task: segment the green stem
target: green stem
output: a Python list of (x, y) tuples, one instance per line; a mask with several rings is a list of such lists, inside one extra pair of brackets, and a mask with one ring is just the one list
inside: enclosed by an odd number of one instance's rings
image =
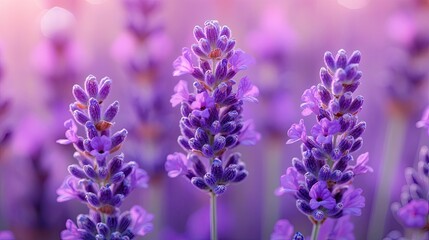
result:
[(216, 194), (212, 192), (209, 194), (211, 195), (210, 202), (210, 207), (211, 225), (211, 240), (217, 240), (217, 221), (216, 204)]
[(318, 238), (320, 228), (321, 224), (320, 222), (315, 222), (313, 225), (312, 233), (311, 238), (311, 240), (317, 240)]

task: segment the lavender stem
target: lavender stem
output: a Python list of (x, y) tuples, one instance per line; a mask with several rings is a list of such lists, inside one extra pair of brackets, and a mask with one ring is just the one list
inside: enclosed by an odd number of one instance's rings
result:
[(321, 224), (320, 222), (316, 221), (317, 222), (313, 223), (313, 227), (312, 231), (311, 240), (317, 240), (318, 238), (320, 228)]
[(212, 192), (210, 194), (210, 207), (211, 225), (211, 240), (217, 240), (217, 220), (216, 201), (216, 194)]
[(389, 209), (389, 204), (385, 204), (390, 201), (390, 193), (392, 190), (392, 182), (397, 171), (403, 149), (402, 149), (405, 132), (406, 119), (400, 116), (393, 116), (390, 121), (387, 130), (385, 146), (383, 151), (384, 155), (380, 166), (385, 166), (381, 169), (381, 173), (379, 179), (379, 185), (377, 188), (376, 195), (373, 201), (373, 204), (375, 211), (372, 212), (370, 219), (368, 237), (375, 239), (381, 239), (383, 234), (386, 220), (386, 215)]

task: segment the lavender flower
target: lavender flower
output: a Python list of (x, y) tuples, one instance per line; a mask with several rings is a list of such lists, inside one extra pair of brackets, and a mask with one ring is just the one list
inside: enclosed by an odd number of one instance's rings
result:
[(14, 240), (15, 238), (12, 232), (8, 231), (0, 231), (0, 240)]
[[(319, 237), (318, 239), (333, 239), (350, 240), (354, 240), (353, 232), (354, 226), (350, 221), (350, 216), (349, 215), (336, 219), (328, 218), (320, 228)], [(287, 240), (291, 239), (296, 240), (301, 240), (305, 239), (304, 235), (300, 232), (294, 232), (294, 227), (287, 219), (282, 219), (278, 220), (274, 228), (274, 231), (271, 236), (270, 240)]]
[(278, 220), (274, 228), (274, 232), (271, 235), (270, 240), (282, 240), (291, 239), (294, 234), (294, 228), (292, 224), (287, 220), (285, 219), (280, 219), (282, 220)]
[(300, 120), (299, 124), (293, 124), (288, 131), (289, 139), (287, 143), (301, 142), (302, 159), (294, 158), (292, 162), (293, 167), (288, 168), (286, 174), (281, 177), (281, 187), (275, 192), (279, 195), (287, 192), (295, 195), (297, 208), (310, 219), (314, 226), (312, 239), (316, 239), (320, 225), (329, 218), (336, 219), (350, 215), (360, 215), (360, 210), (365, 204), (365, 199), (361, 194), (363, 190), (352, 188), (352, 182), (357, 175), (373, 171), (367, 164), (369, 154), (365, 153), (359, 156), (355, 165), (350, 164), (355, 160), (351, 154), (361, 148), (363, 140), (361, 136), (366, 128), (366, 123), (358, 120), (358, 114), (363, 104), (363, 96), (353, 97), (353, 93), (359, 85), (362, 74), (358, 69), (361, 56), (359, 51), (355, 51), (349, 58), (344, 50), (339, 50), (335, 59), (330, 52), (325, 53), (325, 60), (326, 68), (322, 67), (320, 71), (321, 83), (306, 90), (303, 95), (302, 114), (306, 116), (316, 114), (317, 122), (311, 129), (311, 135), (307, 134), (304, 120)]
[[(425, 4), (409, 1), (406, 5), (393, 15), (388, 22), (388, 29), (394, 51), (389, 55), (396, 56), (388, 58), (389, 66), (389, 75), (386, 88), (389, 99), (394, 104), (397, 109), (402, 110), (405, 114), (422, 107), (422, 102), (420, 99), (425, 96), (426, 92), (422, 91), (427, 83), (427, 79), (429, 72), (427, 68), (428, 57), (425, 53), (429, 48), (429, 32), (423, 23), (427, 21), (428, 17), (425, 13), (426, 8)], [(425, 17), (419, 19), (420, 15)]]
[(423, 232), (429, 230), (429, 205), (428, 201), (429, 195), (429, 151), (427, 147), (422, 147), (420, 153), (420, 159), (417, 166), (417, 169), (409, 168), (405, 169), (405, 174), (407, 185), (404, 186), (401, 195), (401, 203), (396, 203), (392, 204), (392, 210), (397, 219), (403, 226), (405, 228)]
[[(407, 184), (403, 187), (401, 195), (401, 203), (393, 203), (391, 207), (394, 214), (397, 219), (403, 226), (405, 228), (412, 232), (415, 232), (423, 238), (425, 237), (425, 231), (427, 232), (429, 228), (429, 205), (428, 201), (429, 197), (429, 149), (425, 146), (420, 149), (420, 158), (417, 165), (417, 169), (411, 168), (407, 168), (405, 171), (405, 176)], [(424, 127), (429, 129), (428, 120), (428, 107), (424, 113), (421, 120), (417, 123), (417, 127)]]
[(90, 75), (86, 79), (84, 89), (78, 85), (73, 86), (73, 91), (76, 101), (69, 106), (75, 121), (86, 131), (86, 136), (78, 136), (78, 128), (72, 119), (65, 121), (66, 133), (66, 139), (56, 141), (61, 144), (73, 144), (76, 151), (73, 157), (77, 160), (77, 164), (73, 164), (68, 167), (69, 175), (57, 191), (58, 197), (56, 201), (60, 202), (77, 199), (88, 206), (90, 214), (82, 214), (77, 217), (76, 225), (71, 219), (66, 222), (66, 229), (61, 234), (61, 239), (133, 239), (137, 234), (142, 236), (152, 230), (152, 216), (139, 206), (132, 207), (130, 211), (121, 213), (119, 208), (126, 197), (137, 187), (147, 187), (148, 176), (144, 170), (140, 169), (135, 162), (126, 162), (123, 154), (117, 154), (128, 132), (124, 129), (112, 134), (111, 129), (113, 125), (113, 120), (119, 109), (119, 103), (115, 102), (108, 106), (103, 113), (102, 106), (110, 91), (112, 81), (108, 78), (103, 78), (99, 83), (95, 77)]
[[(184, 48), (181, 55), (172, 63), (175, 69), (173, 76), (190, 75), (194, 78), (194, 91), (189, 91), (187, 83), (183, 81), (179, 81), (175, 88), (175, 92), (170, 101), (173, 106), (180, 104), (182, 117), (179, 123), (181, 134), (178, 138), (179, 145), (186, 151), (187, 155), (180, 153), (175, 153), (168, 156), (165, 167), (170, 177), (176, 177), (180, 175), (186, 176), (195, 187), (211, 194), (212, 239), (216, 239), (216, 196), (224, 193), (229, 184), (239, 182), (245, 179), (248, 173), (239, 153), (232, 153), (228, 157), (225, 153), (241, 144), (255, 144), (260, 137), (253, 129), (251, 122), (243, 121), (242, 113), (244, 101), (257, 102), (258, 88), (252, 84), (247, 77), (241, 78), (238, 82), (233, 79), (239, 71), (246, 69), (249, 61), (249, 56), (239, 49), (234, 49), (235, 41), (231, 36), (231, 30), (226, 26), (220, 26), (216, 20), (205, 22), (204, 28), (197, 25), (194, 29), (194, 36), (198, 43), (192, 45), (191, 49)], [(199, 61), (194, 63), (193, 56)]]
[[(234, 153), (226, 157), (225, 152), (243, 143), (254, 144), (259, 138), (259, 134), (253, 131), (251, 123), (246, 123), (241, 116), (244, 101), (257, 102), (258, 90), (247, 77), (240, 78), (236, 90), (233, 86), (238, 83), (232, 79), (238, 72), (247, 68), (248, 57), (243, 51), (234, 49), (235, 41), (231, 37), (231, 30), (226, 26), (221, 27), (217, 21), (206, 21), (204, 29), (196, 25), (194, 35), (199, 44), (192, 45), (192, 51), (184, 47), (181, 56), (176, 59), (173, 65), (175, 69), (173, 75), (178, 76), (185, 74), (191, 75), (195, 78), (194, 85), (195, 92), (189, 91), (187, 83), (181, 79), (175, 88), (175, 93), (171, 99), (172, 106), (181, 105), (182, 118), (180, 122), (181, 134), (178, 139), (179, 145), (187, 152), (187, 156), (181, 153), (175, 153), (167, 157), (167, 161), (165, 165), (170, 177), (185, 176), (198, 188), (205, 191), (213, 192), (217, 195), (222, 194), (230, 183), (242, 181), (248, 175), (239, 153)], [(194, 62), (193, 55), (198, 59), (198, 63)]]

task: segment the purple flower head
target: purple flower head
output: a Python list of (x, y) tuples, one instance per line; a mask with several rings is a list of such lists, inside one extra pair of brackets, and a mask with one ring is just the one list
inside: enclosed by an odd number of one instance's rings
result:
[(319, 95), (315, 86), (313, 86), (309, 89), (305, 90), (301, 98), (304, 103), (300, 105), (303, 110), (302, 109), (302, 114), (303, 116), (307, 116), (313, 113), (318, 115), (319, 111), (319, 106), (321, 102), (320, 99)]
[(112, 142), (110, 138), (104, 135), (99, 137), (98, 136), (91, 139), (90, 144), (93, 150), (90, 152), (92, 156), (97, 157), (95, 158), (99, 160), (104, 159), (108, 156), (112, 146)]
[(173, 66), (175, 70), (173, 73), (173, 76), (179, 76), (185, 74), (192, 74), (194, 70), (194, 66), (192, 64), (192, 55), (189, 49), (187, 48), (183, 48), (182, 51), (182, 56), (180, 56), (173, 62)]
[(70, 240), (81, 239), (82, 237), (82, 231), (79, 231), (78, 227), (76, 225), (72, 220), (68, 219), (66, 222), (66, 230), (63, 230), (61, 233), (61, 239), (64, 240)]
[(128, 133), (124, 128), (111, 135), (112, 121), (117, 114), (120, 106), (117, 101), (108, 106), (102, 118), (103, 103), (110, 90), (111, 82), (110, 78), (103, 78), (99, 83), (95, 77), (90, 75), (85, 82), (84, 89), (76, 84), (72, 89), (77, 102), (71, 105), (71, 110), (77, 122), (84, 127), (86, 133), (85, 137), (77, 135), (77, 127), (71, 119), (65, 123), (68, 128), (66, 135), (67, 139), (58, 143), (68, 141), (72, 142), (76, 151), (74, 156), (78, 163), (68, 166), (69, 175), (57, 191), (58, 196), (57, 201), (61, 202), (73, 199), (77, 199), (88, 206), (90, 214), (80, 214), (77, 218), (76, 225), (72, 220), (67, 221), (65, 230), (61, 234), (61, 239), (132, 239), (137, 235), (142, 235), (151, 230), (151, 217), (138, 207), (133, 208), (134, 223), (130, 212), (121, 212), (119, 207), (127, 196), (137, 187), (147, 187), (148, 177), (145, 171), (139, 168), (135, 162), (126, 162), (123, 154), (113, 155), (113, 153), (119, 150)]
[(231, 64), (231, 70), (237, 72), (242, 70), (246, 70), (248, 66), (254, 63), (254, 59), (249, 55), (242, 51), (238, 49), (234, 52), (234, 53), (229, 60), (229, 64)]
[(336, 219), (330, 218), (329, 218), (323, 223), (320, 229), (319, 238), (320, 239), (328, 239), (349, 240), (354, 240), (355, 238), (353, 232), (354, 226), (350, 219), (349, 215)]
[(249, 119), (243, 123), (243, 126), (242, 131), (238, 139), (241, 145), (256, 145), (256, 143), (260, 140), (261, 136), (254, 128), (254, 123), (252, 119)]
[(277, 189), (276, 190), (275, 194), (278, 196), (282, 195), (285, 193), (296, 193), (299, 187), (299, 183), (303, 180), (302, 176), (292, 167), (289, 167), (284, 175), (282, 175), (280, 180), (281, 184), (281, 186)]
[(293, 236), (292, 240), (305, 240), (305, 239), (304, 235), (300, 232), (296, 232)]
[(340, 132), (341, 128), (341, 127), (338, 121), (336, 120), (331, 121), (325, 118), (323, 118), (318, 124), (314, 125), (312, 129), (311, 130), (312, 135), (317, 137), (316, 138), (317, 142), (321, 144), (326, 143), (332, 141), (330, 137)]
[(58, 196), (57, 200), (58, 202), (62, 202), (77, 198), (81, 195), (82, 192), (79, 188), (79, 184), (78, 181), (80, 180), (72, 176), (68, 176), (64, 181), (62, 185), (57, 191)]
[(186, 82), (182, 80), (180, 80), (176, 85), (174, 88), (175, 94), (171, 96), (170, 102), (172, 105), (174, 107), (181, 103), (182, 102), (187, 102), (189, 98), (189, 92), (188, 87)]
[(210, 94), (206, 92), (203, 92), (201, 93), (196, 94), (194, 103), (193, 101), (191, 105), (191, 107), (194, 109), (204, 109), (209, 108), (214, 106), (215, 102), (212, 96), (208, 95)]
[(417, 122), (416, 125), (418, 128), (423, 128), (421, 127), (427, 128), (428, 132), (428, 136), (429, 134), (429, 108), (428, 106), (425, 110), (423, 115), (420, 121)]
[(153, 230), (153, 226), (152, 222), (154, 217), (152, 214), (150, 214), (144, 209), (137, 205), (136, 205), (131, 208), (130, 212), (132, 221), (132, 232), (138, 235), (143, 236), (152, 231)]
[(168, 176), (172, 178), (182, 175), (186, 175), (188, 171), (188, 161), (187, 157), (184, 154), (176, 152), (174, 154), (170, 154), (167, 156), (167, 160), (165, 164), (165, 168), (168, 173)]
[(399, 222), (406, 228), (410, 228), (419, 231), (427, 229), (429, 225), (429, 208), (428, 204), (429, 192), (429, 156), (427, 147), (423, 146), (420, 151), (420, 157), (417, 165), (417, 169), (411, 168), (406, 168), (405, 171), (406, 185), (402, 188), (401, 199), (401, 203), (393, 203), (391, 207), (394, 214)]
[(291, 225), (289, 221), (285, 219), (282, 219), (277, 221), (274, 227), (274, 231), (271, 235), (270, 240), (282, 240), (291, 239), (294, 233), (294, 229), (293, 225)]
[(369, 153), (367, 152), (365, 153), (360, 155), (356, 161), (356, 165), (354, 167), (353, 165), (353, 170), (352, 170), (355, 176), (369, 172), (373, 172), (373, 169), (369, 166), (366, 165), (369, 159), (369, 156), (368, 158)]
[(299, 123), (300, 124), (292, 124), (291, 128), (288, 130), (287, 134), (290, 139), (287, 142), (287, 144), (290, 144), (299, 141), (305, 141), (307, 137), (306, 133), (306, 129), (304, 124), (304, 120), (302, 118)]
[(77, 127), (75, 123), (72, 119), (70, 119), (64, 122), (64, 126), (68, 129), (65, 134), (66, 138), (67, 139), (61, 139), (57, 140), (57, 143), (62, 144), (64, 144), (77, 143), (79, 139), (78, 140), (77, 131)]
[[(231, 38), (231, 30), (226, 26), (221, 26), (216, 20), (205, 22), (204, 27), (196, 26), (194, 30), (194, 36), (197, 42), (191, 46), (192, 52), (185, 47), (182, 54), (173, 64), (175, 68), (173, 75), (178, 76), (188, 72), (194, 78), (193, 87), (193, 92), (188, 90), (186, 82), (181, 80), (175, 87), (175, 92), (170, 101), (174, 107), (180, 104), (181, 110), (180, 130), (181, 134), (178, 138), (178, 143), (187, 153), (188, 157), (180, 153), (168, 155), (165, 168), (171, 178), (181, 175), (186, 176), (196, 188), (218, 195), (224, 193), (228, 184), (239, 182), (245, 179), (248, 174), (238, 152), (226, 158), (226, 152), (240, 145), (254, 145), (260, 138), (260, 134), (255, 131), (252, 122), (244, 119), (242, 115), (244, 102), (257, 102), (258, 89), (247, 77), (243, 77), (237, 82), (233, 79), (240, 71), (245, 70), (253, 60), (241, 50), (235, 48), (235, 40)], [(192, 53), (197, 59), (198, 64), (193, 64)]]
[(403, 226), (407, 228), (423, 228), (429, 224), (428, 216), (429, 208), (429, 204), (427, 200), (423, 199), (416, 199), (418, 200), (413, 200), (408, 203), (402, 207), (397, 210), (396, 215)]
[(356, 189), (350, 188), (344, 193), (342, 201), (343, 205), (343, 215), (347, 215), (360, 216), (361, 214), (361, 210), (365, 205), (365, 199), (362, 195), (362, 189)]
[(311, 198), (310, 202), (310, 206), (312, 209), (316, 209), (320, 207), (323, 207), (330, 210), (334, 208), (336, 204), (336, 200), (332, 197), (331, 193), (327, 188), (326, 182), (320, 181), (316, 183), (311, 187), (309, 194)]
[(259, 89), (251, 83), (249, 79), (246, 77), (245, 77), (241, 79), (238, 86), (237, 95), (237, 99), (240, 99), (244, 101), (255, 102), (259, 101), (255, 98), (259, 95)]
[(146, 188), (148, 187), (149, 177), (146, 171), (140, 168), (137, 167), (133, 169), (133, 170), (130, 174), (130, 188), (131, 190), (137, 188)]

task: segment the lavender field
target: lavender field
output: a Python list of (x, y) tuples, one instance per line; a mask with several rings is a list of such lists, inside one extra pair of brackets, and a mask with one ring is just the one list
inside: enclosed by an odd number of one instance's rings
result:
[(258, 240), (315, 239), (422, 240), (429, 237), (429, 1), (425, 0), (43, 0), (0, 0), (0, 240), (40, 240), (49, 239), (118, 240), (139, 239), (172, 240)]

